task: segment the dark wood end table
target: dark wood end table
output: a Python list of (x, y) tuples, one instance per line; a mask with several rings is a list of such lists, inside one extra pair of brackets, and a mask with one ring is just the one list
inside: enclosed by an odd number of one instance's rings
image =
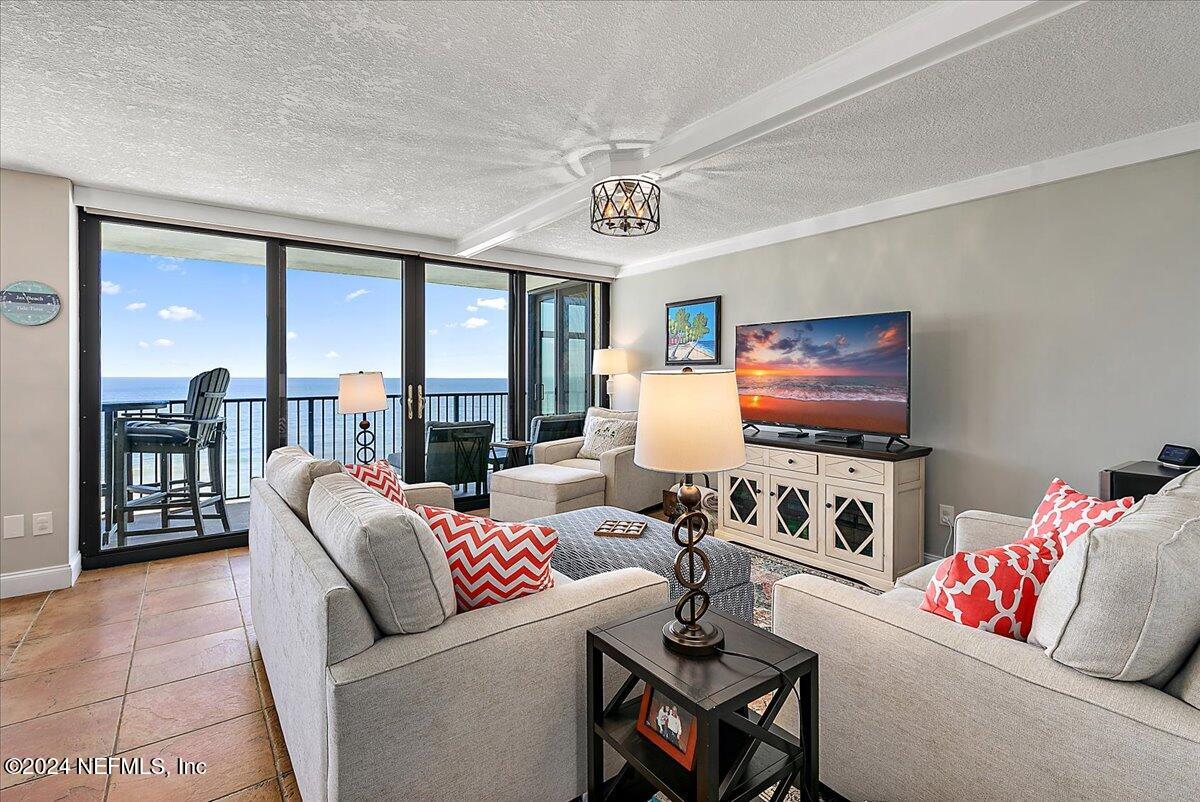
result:
[[(662, 626), (673, 617), (674, 605), (639, 613), (588, 631), (588, 802), (650, 798), (656, 791), (677, 802), (746, 802), (776, 784), (772, 802), (784, 799), (791, 786), (799, 786), (808, 801), (818, 801), (818, 655), (776, 635), (711, 610), (705, 616), (724, 629), (726, 651), (752, 655), (775, 667), (730, 654), (701, 659), (687, 658), (667, 650), (662, 641)], [(694, 764), (690, 771), (643, 737), (636, 729), (641, 694), (630, 696), (641, 681), (649, 685), (692, 715), (697, 732)], [(789, 697), (794, 683), (800, 700), (800, 738), (773, 723)], [(612, 699), (604, 701), (603, 663), (606, 656), (630, 674)], [(604, 782), (603, 746), (606, 741), (626, 761), (616, 776)], [(749, 709), (749, 703), (770, 693), (770, 699), (762, 715)]]
[(524, 440), (513, 440), (509, 439), (491, 443), (492, 450), (502, 462), (504, 469), (525, 466), (529, 460), (528, 454), (532, 443)]

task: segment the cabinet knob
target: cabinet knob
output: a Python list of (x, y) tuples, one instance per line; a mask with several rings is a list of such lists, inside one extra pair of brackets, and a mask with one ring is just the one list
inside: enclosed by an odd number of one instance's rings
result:
[(828, 509), (832, 509), (834, 505), (833, 504), (832, 502), (826, 502), (824, 506)]
[(794, 460), (790, 458), (787, 461), (788, 464), (794, 464)]
[(855, 468), (853, 467), (848, 467), (848, 471), (849, 473), (853, 473), (855, 472)]

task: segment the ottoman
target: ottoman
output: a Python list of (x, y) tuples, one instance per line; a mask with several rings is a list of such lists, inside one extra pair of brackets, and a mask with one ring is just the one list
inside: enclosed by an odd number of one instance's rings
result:
[[(685, 592), (674, 576), (674, 559), (680, 548), (672, 537), (672, 526), (665, 522), (611, 506), (596, 506), (542, 517), (530, 522), (552, 526), (557, 530), (559, 542), (552, 559), (552, 568), (571, 579), (578, 579), (612, 570), (629, 567), (642, 567), (669, 580), (671, 600), (677, 600)], [(711, 567), (705, 589), (710, 595), (712, 606), (723, 613), (753, 623), (753, 587), (750, 581), (750, 556), (745, 549), (710, 536), (702, 540), (701, 547), (709, 556)], [(639, 539), (594, 536), (595, 529), (606, 519), (646, 522), (648, 527)]]
[(600, 471), (549, 464), (533, 464), (499, 471), (492, 474), (490, 496), (490, 517), (503, 521), (524, 521), (532, 518), (604, 504), (606, 477)]

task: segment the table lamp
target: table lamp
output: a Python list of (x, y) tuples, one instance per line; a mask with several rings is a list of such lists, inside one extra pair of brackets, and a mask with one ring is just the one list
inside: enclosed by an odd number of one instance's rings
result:
[(608, 376), (606, 387), (607, 394), (612, 397), (614, 383), (611, 376), (628, 373), (628, 357), (626, 349), (614, 348), (594, 349), (593, 354), (592, 375)]
[(717, 625), (701, 620), (710, 605), (710, 596), (704, 589), (710, 570), (710, 560), (698, 545), (708, 533), (708, 517), (699, 507), (702, 495), (693, 482), (693, 473), (726, 471), (745, 464), (745, 448), (735, 372), (728, 370), (698, 372), (686, 367), (681, 371), (650, 371), (642, 373), (634, 463), (646, 469), (685, 475), (677, 496), (686, 511), (676, 522), (672, 534), (681, 548), (674, 562), (675, 577), (687, 592), (676, 602), (675, 618), (663, 627), (664, 644), (673, 651), (693, 657), (715, 654), (724, 643), (724, 634)]
[(386, 410), (387, 402), (382, 372), (360, 372), (339, 374), (338, 409), (339, 414), (363, 414), (359, 424), (360, 431), (355, 435), (356, 453), (356, 461), (362, 464), (368, 464), (375, 461), (375, 435), (370, 429), (367, 413)]

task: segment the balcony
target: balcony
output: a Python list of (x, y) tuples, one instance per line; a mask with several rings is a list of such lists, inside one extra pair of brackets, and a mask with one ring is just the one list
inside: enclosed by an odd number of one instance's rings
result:
[[(263, 475), (267, 456), (264, 441), (265, 398), (229, 398), (222, 403), (226, 430), (222, 458), (230, 531), (244, 530), (248, 527), (250, 480)], [(337, 415), (337, 397), (329, 395), (287, 398), (288, 424), (286, 443), (300, 445), (319, 458), (353, 462), (358, 416)], [(433, 393), (426, 395), (425, 421), (469, 421), (488, 420), (494, 423), (496, 441), (509, 436), (508, 392), (482, 392), (478, 393)], [(103, 403), (104, 425), (101, 452), (102, 477), (101, 502), (102, 531), (109, 533), (113, 526), (107, 490), (114, 485), (108, 452), (118, 414), (182, 413), (185, 400), (149, 400)], [(404, 399), (400, 394), (388, 394), (386, 410), (367, 414), (376, 435), (377, 458), (402, 453), (402, 426), (405, 414)], [(157, 534), (137, 535), (137, 531), (161, 527), (161, 513), (148, 511), (133, 514), (126, 546), (178, 539), (176, 535)], [(160, 463), (153, 454), (128, 455), (125, 466), (130, 484), (157, 484), (160, 476)], [(221, 534), (224, 530), (219, 520), (206, 520), (205, 535)], [(183, 476), (182, 459), (176, 457), (170, 473), (174, 477)], [(201, 459), (200, 482), (210, 481), (207, 460)], [(454, 487), (457, 496), (479, 492), (464, 485)], [(106, 536), (104, 547), (114, 545)]]

